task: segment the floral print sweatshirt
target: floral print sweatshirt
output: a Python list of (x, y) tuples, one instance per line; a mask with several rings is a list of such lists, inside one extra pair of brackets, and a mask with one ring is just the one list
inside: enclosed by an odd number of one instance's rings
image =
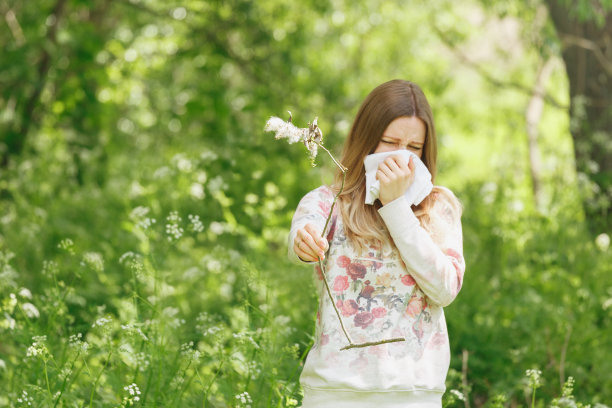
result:
[[(461, 214), (456, 214), (445, 195), (436, 193), (435, 202), (430, 214), (432, 227), (424, 228), (403, 196), (386, 204), (378, 210), (397, 248), (371, 245), (367, 256), (358, 256), (347, 240), (339, 211), (335, 209), (325, 234), (330, 244), (324, 262), (329, 286), (345, 327), (355, 344), (401, 337), (403, 341), (340, 351), (348, 344), (322, 281), (323, 277), (317, 262), (303, 262), (292, 249), (298, 230), (310, 222), (322, 232), (335, 194), (326, 186), (321, 186), (306, 194), (299, 203), (293, 218), (288, 241), (288, 256), (296, 264), (314, 263), (319, 299), (314, 344), (307, 356), (300, 380), (305, 396), (303, 406), (340, 407), (342, 401), (354, 408), (359, 406), (398, 407), (414, 406), (427, 407), (440, 406), (450, 361), (450, 350), (443, 308), (454, 300), (460, 290), (465, 270), (462, 239)], [(451, 193), (446, 187), (438, 187)]]

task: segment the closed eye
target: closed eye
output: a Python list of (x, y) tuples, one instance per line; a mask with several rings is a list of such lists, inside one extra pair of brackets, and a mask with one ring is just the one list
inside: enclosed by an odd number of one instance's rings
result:
[[(396, 144), (400, 144), (395, 142), (382, 140), (382, 142), (387, 144), (391, 144), (395, 145)], [(419, 150), (422, 148), (414, 146), (408, 146), (411, 148), (415, 150)]]

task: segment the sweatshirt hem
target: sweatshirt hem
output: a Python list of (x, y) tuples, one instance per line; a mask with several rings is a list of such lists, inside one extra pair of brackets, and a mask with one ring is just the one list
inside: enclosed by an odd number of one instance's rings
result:
[(344, 408), (367, 407), (376, 406), (380, 408), (440, 408), (442, 405), (442, 397), (445, 391), (423, 388), (416, 388), (408, 390), (367, 390), (345, 389), (327, 389), (312, 387), (303, 384), (304, 396), (302, 408), (309, 408), (313, 407), (320, 408)]

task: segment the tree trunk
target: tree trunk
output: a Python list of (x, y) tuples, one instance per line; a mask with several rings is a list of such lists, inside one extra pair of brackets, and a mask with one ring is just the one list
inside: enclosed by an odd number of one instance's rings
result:
[(574, 149), (579, 183), (585, 186), (588, 192), (583, 197), (583, 202), (586, 220), (590, 230), (594, 234), (612, 230), (612, 62), (612, 12), (608, 11), (605, 16), (605, 23), (600, 26), (594, 20), (580, 21), (568, 7), (558, 0), (546, 0), (552, 20), (562, 45), (562, 54), (569, 80), (570, 96), (570, 129), (574, 143)]
[(525, 113), (526, 124), (526, 128), (528, 139), (530, 170), (534, 200), (535, 205), (538, 211), (544, 212), (544, 204), (542, 195), (541, 180), (541, 160), (538, 139), (538, 127), (542, 114), (544, 103), (543, 97), (545, 86), (554, 66), (554, 58), (548, 58), (539, 69), (533, 91)]
[[(4, 137), (2, 155), (0, 159), (0, 167), (7, 167), (11, 156), (15, 156), (20, 154), (24, 147), (26, 138), (33, 120), (34, 113), (47, 80), (47, 75), (51, 66), (51, 62), (52, 56), (49, 49), (42, 48), (37, 69), (37, 81), (33, 90), (21, 108), (19, 125), (18, 128), (11, 128)], [(55, 17), (47, 30), (46, 38), (48, 43), (55, 46), (58, 27), (63, 16), (65, 9), (66, 0), (57, 0), (51, 14)]]

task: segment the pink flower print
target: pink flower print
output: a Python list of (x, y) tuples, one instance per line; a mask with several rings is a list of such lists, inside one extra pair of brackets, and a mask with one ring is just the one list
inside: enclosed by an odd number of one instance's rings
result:
[(369, 312), (361, 312), (357, 314), (356, 314), (354, 318), (354, 322), (355, 326), (361, 327), (363, 330), (373, 322), (375, 318), (373, 314)]
[(335, 233), (336, 225), (336, 216), (332, 216), (332, 219), (330, 220), (331, 226), (326, 238), (329, 243), (332, 240)]
[(407, 286), (412, 286), (416, 284), (416, 282), (412, 276), (410, 275), (403, 275), (401, 279), (402, 283)]
[(348, 267), (351, 263), (351, 259), (346, 256), (342, 255), (337, 258), (336, 262), (339, 267), (344, 268)]
[(447, 248), (442, 251), (448, 256), (451, 257), (451, 261), (456, 271), (457, 277), (457, 284), (453, 292), (454, 296), (458, 293), (462, 286), (463, 277), (465, 268), (464, 265), (464, 261), (462, 255), (455, 250), (451, 248)]
[(422, 309), (423, 311), (426, 306), (425, 298), (421, 297), (414, 297), (412, 298), (411, 298), (406, 308), (405, 313), (407, 315), (411, 317), (414, 317), (421, 313)]
[(433, 335), (430, 339), (427, 345), (428, 350), (429, 349), (438, 349), (446, 343), (446, 336), (442, 333), (438, 332)]
[(368, 365), (368, 359), (362, 355), (348, 364), (350, 368), (359, 372), (362, 372), (367, 369)]
[(391, 285), (392, 275), (387, 272), (385, 273), (377, 276), (376, 279), (376, 285), (380, 285), (385, 287), (389, 287)]
[(323, 333), (322, 335), (321, 333), (320, 344), (322, 346), (323, 346), (329, 343), (329, 335)]
[(336, 276), (336, 277), (333, 284), (333, 290), (336, 292), (342, 292), (349, 288), (348, 276), (344, 275), (345, 276)]
[(337, 307), (344, 317), (348, 317), (353, 315), (357, 313), (358, 311), (358, 306), (355, 300), (346, 300), (344, 301), (340, 299), (335, 303)]
[(325, 217), (326, 218), (328, 217), (331, 207), (331, 202), (321, 201), (319, 203), (319, 208), (321, 212), (321, 215)]
[(378, 308), (373, 308), (371, 312), (375, 318), (381, 318), (387, 315), (387, 310), (383, 307), (376, 307)]
[(379, 344), (381, 345), (377, 345), (368, 347), (368, 352), (371, 354), (375, 355), (380, 358), (388, 357), (387, 356), (387, 344)]
[(353, 281), (359, 279), (361, 279), (365, 277), (367, 271), (365, 266), (361, 264), (355, 263), (351, 263), (347, 268), (347, 272)]

